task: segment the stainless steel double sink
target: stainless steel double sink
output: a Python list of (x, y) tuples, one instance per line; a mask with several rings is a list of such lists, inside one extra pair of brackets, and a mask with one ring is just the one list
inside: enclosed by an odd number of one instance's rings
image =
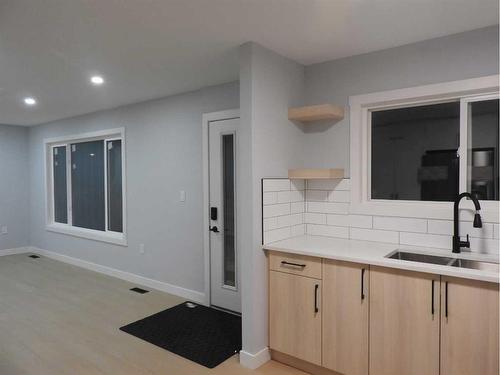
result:
[(401, 250), (397, 250), (385, 256), (388, 258), (406, 261), (417, 262), (463, 268), (472, 269), (498, 273), (500, 269), (499, 263), (488, 261), (482, 261), (460, 258), (454, 258), (450, 257), (410, 252)]

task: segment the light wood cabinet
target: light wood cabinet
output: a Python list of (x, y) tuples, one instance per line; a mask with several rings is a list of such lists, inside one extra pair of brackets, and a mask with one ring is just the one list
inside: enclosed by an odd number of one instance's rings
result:
[(370, 375), (439, 375), (439, 326), (440, 322), (439, 301), (439, 286), (440, 276), (385, 268), (371, 267), (370, 272), (370, 368)]
[(473, 374), (490, 375), (499, 375), (499, 289), (497, 284), (454, 278), (442, 277), (441, 287), (442, 303), (441, 328), (441, 375), (469, 375)]
[(368, 324), (369, 302), (369, 273), (367, 265), (329, 260), (323, 260), (323, 321), (322, 344), (323, 357), (322, 366), (345, 375), (368, 375)]
[(270, 324), (270, 348), (311, 363), (321, 366), (321, 318), (322, 314), (321, 301), (321, 280), (271, 270), (269, 274), (270, 294), (269, 304)]
[(273, 252), (269, 258), (270, 347), (274, 358), (314, 374), (371, 375), (499, 375), (499, 284), (340, 261)]

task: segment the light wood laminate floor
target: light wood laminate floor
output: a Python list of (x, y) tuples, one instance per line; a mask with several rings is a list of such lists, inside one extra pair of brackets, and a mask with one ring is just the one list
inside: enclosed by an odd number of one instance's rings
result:
[(236, 355), (216, 368), (211, 370), (120, 331), (119, 327), (180, 303), (184, 299), (156, 291), (141, 295), (128, 291), (134, 284), (69, 265), (44, 257), (32, 259), (25, 254), (0, 257), (0, 375), (34, 374), (38, 375), (113, 374), (121, 375), (134, 374), (191, 375), (215, 374), (226, 375), (250, 374), (263, 375), (303, 375), (304, 373), (273, 361), (269, 362), (257, 370), (251, 371), (240, 366)]

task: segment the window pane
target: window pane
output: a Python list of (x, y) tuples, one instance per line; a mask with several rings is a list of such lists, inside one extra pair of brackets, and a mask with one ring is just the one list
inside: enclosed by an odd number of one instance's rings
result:
[(223, 204), (224, 212), (223, 211), (224, 230), (224, 285), (232, 286), (236, 286), (235, 279), (236, 281), (235, 244), (235, 222), (234, 213), (235, 209), (234, 202), (234, 136), (230, 134), (222, 136), (223, 166)]
[(67, 180), (66, 157), (66, 146), (53, 147), (53, 179), (54, 221), (58, 223), (67, 223)]
[(107, 141), (107, 172), (108, 194), (108, 230), (118, 232), (123, 232), (122, 213), (122, 145), (121, 140)]
[(72, 166), (71, 170), (72, 186), (72, 214), (73, 226), (105, 231), (105, 205), (104, 172), (104, 141), (96, 141), (72, 144), (71, 149)]
[(468, 159), (469, 165), (468, 172), (470, 192), (482, 200), (499, 200), (499, 100), (488, 100), (484, 101), (473, 102), (469, 104), (469, 136)]
[(460, 110), (459, 102), (446, 103), (377, 111), (372, 112), (371, 119), (372, 156), (371, 163), (371, 199), (408, 200), (437, 201), (452, 201), (458, 193), (459, 182), (458, 178), (459, 166), (457, 151), (459, 146)]

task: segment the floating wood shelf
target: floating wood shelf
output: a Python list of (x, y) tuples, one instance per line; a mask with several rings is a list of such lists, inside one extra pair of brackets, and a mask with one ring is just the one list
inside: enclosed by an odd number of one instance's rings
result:
[(289, 108), (288, 112), (288, 116), (289, 120), (294, 121), (307, 122), (323, 120), (332, 120), (336, 122), (342, 120), (344, 117), (344, 107), (338, 106), (331, 104), (322, 104), (320, 105), (316, 105), (310, 106)]
[(288, 169), (288, 178), (291, 179), (340, 179), (344, 178), (344, 169)]

